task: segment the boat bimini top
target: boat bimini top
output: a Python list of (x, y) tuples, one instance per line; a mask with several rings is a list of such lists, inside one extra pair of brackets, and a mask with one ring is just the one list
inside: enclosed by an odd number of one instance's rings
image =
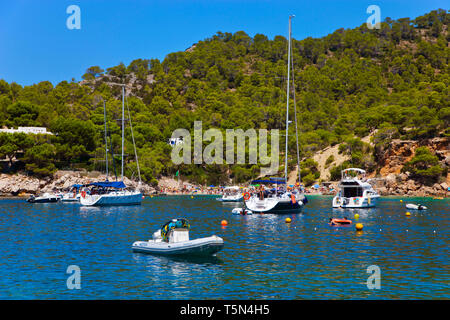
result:
[(126, 188), (126, 186), (123, 181), (116, 181), (112, 182), (106, 181), (104, 182), (94, 182), (87, 185), (90, 186), (94, 186), (106, 188), (112, 188), (121, 189)]
[(348, 168), (343, 170), (342, 169), (341, 174), (342, 180), (347, 179), (351, 179), (355, 178), (355, 176), (361, 175), (363, 179), (365, 177), (366, 171), (362, 169), (358, 168)]
[(173, 219), (163, 225), (161, 229), (161, 236), (163, 241), (167, 242), (168, 240), (170, 231), (176, 229), (183, 229), (190, 230), (190, 226), (189, 221), (183, 218), (179, 218), (177, 219)]

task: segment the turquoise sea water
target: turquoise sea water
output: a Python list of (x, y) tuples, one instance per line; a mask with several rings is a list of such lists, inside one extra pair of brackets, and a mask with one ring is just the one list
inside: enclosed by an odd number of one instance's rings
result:
[[(449, 222), (449, 200), (434, 200), (430, 198), (404, 198), (402, 203), (396, 198), (382, 198), (377, 208), (353, 210), (331, 209), (331, 197), (311, 196), (303, 213), (294, 215), (267, 215), (235, 216), (230, 212), (237, 204), (224, 204), (209, 196), (174, 196), (146, 198), (141, 206), (98, 208), (83, 207), (74, 203), (40, 204), (28, 204), (22, 199), (0, 199), (0, 298), (5, 299), (367, 299), (450, 299)], [(207, 259), (169, 258), (133, 253), (130, 245), (137, 240), (146, 240), (165, 222), (174, 217), (186, 217), (191, 223), (191, 239), (215, 234), (224, 238), (225, 247), (217, 256)], [(360, 234), (352, 227), (331, 228), (327, 224), (330, 217), (352, 217), (358, 212), (365, 229)], [(69, 290), (66, 285), (68, 265), (78, 265), (81, 270), (81, 289)], [(368, 277), (367, 268), (375, 264), (381, 269), (381, 289), (368, 290), (366, 283)], [(420, 203), (428, 207), (428, 211), (411, 211), (411, 217), (405, 217), (405, 203)], [(223, 229), (220, 223), (225, 218), (229, 225)], [(287, 216), (293, 220), (289, 225), (284, 222)]]

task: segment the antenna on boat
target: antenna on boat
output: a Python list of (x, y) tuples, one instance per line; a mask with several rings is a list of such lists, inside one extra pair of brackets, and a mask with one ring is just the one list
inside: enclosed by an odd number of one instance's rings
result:
[(296, 16), (290, 14), (289, 19), (289, 32), (288, 53), (288, 63), (287, 84), (287, 92), (286, 113), (286, 133), (285, 160), (285, 179), (286, 187), (287, 189), (288, 173), (288, 140), (289, 118), (289, 105), (290, 73), (290, 63), (291, 57), (290, 59), (291, 51), (291, 19)]

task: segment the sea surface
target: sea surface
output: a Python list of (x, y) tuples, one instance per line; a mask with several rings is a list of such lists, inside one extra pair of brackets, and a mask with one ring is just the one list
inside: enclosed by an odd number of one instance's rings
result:
[[(0, 299), (368, 299), (450, 299), (450, 265), (449, 256), (450, 200), (435, 200), (431, 198), (381, 198), (376, 209), (331, 209), (331, 196), (309, 196), (309, 201), (302, 214), (237, 216), (230, 213), (233, 208), (243, 204), (224, 204), (209, 196), (146, 197), (141, 206), (96, 208), (84, 207), (74, 203), (30, 204), (21, 199), (0, 199)], [(150, 239), (153, 233), (170, 218), (185, 217), (191, 222), (190, 239), (214, 235), (224, 238), (225, 248), (214, 257), (204, 259), (172, 258), (134, 253), (130, 249), (133, 241)], [(328, 226), (328, 218), (345, 216), (364, 225), (363, 232), (356, 232), (355, 226), (337, 228)], [(72, 274), (66, 271), (71, 264), (80, 268), (80, 289), (68, 289), (67, 283)], [(367, 283), (374, 274), (367, 272), (367, 267), (377, 265), (380, 271), (380, 289), (369, 289)], [(410, 211), (412, 216), (406, 217), (405, 203), (421, 203), (429, 208), (425, 211)], [(229, 221), (226, 227), (220, 226), (223, 219)], [(285, 221), (287, 216), (293, 220), (289, 225)], [(359, 214), (358, 222), (353, 216)], [(376, 285), (372, 277), (369, 282)]]

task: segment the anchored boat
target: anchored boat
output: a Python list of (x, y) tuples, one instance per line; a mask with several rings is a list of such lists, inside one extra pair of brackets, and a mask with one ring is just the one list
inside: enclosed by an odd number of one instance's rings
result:
[(285, 135), (286, 139), (285, 148), (285, 174), (284, 179), (276, 179), (276, 181), (256, 181), (259, 183), (268, 183), (283, 184), (284, 188), (275, 189), (275, 192), (270, 192), (266, 193), (265, 190), (261, 190), (252, 196), (244, 196), (245, 206), (252, 211), (256, 213), (300, 213), (303, 207), (308, 201), (305, 196), (301, 191), (300, 184), (301, 180), (300, 173), (299, 142), (298, 138), (297, 117), (294, 75), (292, 78), (294, 105), (294, 118), (296, 133), (297, 158), (298, 180), (298, 184), (299, 190), (292, 189), (288, 190), (287, 181), (288, 183), (288, 152), (289, 122), (290, 124), (289, 115), (290, 85), (290, 68), (293, 67), (293, 59), (291, 59), (292, 48), (291, 43), (291, 21), (294, 16), (289, 16), (289, 31), (288, 52), (287, 75), (286, 108), (286, 126)]
[(374, 190), (372, 186), (365, 177), (366, 171), (358, 168), (349, 168), (341, 171), (341, 180), (339, 186), (340, 191), (333, 199), (333, 208), (364, 208), (375, 207), (379, 196), (376, 190)]
[[(252, 195), (248, 193), (244, 194), (245, 203), (245, 207), (255, 213), (273, 213), (277, 214), (290, 213), (300, 213), (303, 207), (308, 201), (305, 195), (297, 190), (293, 189), (289, 191), (285, 186), (280, 188), (266, 189), (262, 186), (261, 186), (260, 190)], [(277, 184), (285, 185), (285, 181), (282, 179), (277, 179), (273, 178), (268, 180), (256, 180), (252, 181), (252, 184), (258, 183), (263, 184)]]
[(142, 193), (138, 191), (126, 190), (126, 185), (122, 181), (114, 182), (95, 182), (88, 185), (91, 188), (87, 190), (82, 190), (80, 200), (81, 205), (90, 206), (103, 206), (126, 205), (140, 205), (142, 201)]
[(36, 197), (33, 195), (30, 196), (27, 200), (27, 202), (34, 203), (51, 203), (58, 202), (60, 199), (61, 198), (57, 196), (52, 194), (46, 193), (45, 192), (42, 196)]
[(189, 231), (190, 227), (189, 222), (185, 219), (173, 219), (168, 222), (159, 230), (153, 234), (153, 239), (146, 241), (137, 241), (133, 243), (132, 248), (133, 252), (148, 253), (158, 255), (172, 255), (177, 256), (181, 255), (200, 256), (208, 256), (213, 255), (222, 249), (224, 244), (223, 239), (215, 235), (209, 237), (192, 240), (189, 239)]
[(427, 210), (427, 207), (420, 204), (416, 205), (417, 204), (406, 204), (406, 208), (408, 209), (417, 210)]
[(80, 196), (81, 196), (79, 192), (80, 188), (84, 186), (80, 184), (75, 184), (71, 186), (69, 191), (67, 192), (62, 194), (61, 199), (62, 202), (79, 202), (80, 200)]
[(217, 199), (218, 201), (227, 202), (241, 202), (243, 199), (243, 195), (240, 191), (240, 188), (237, 186), (231, 186), (233, 187), (228, 187), (224, 188), (223, 194), (222, 197)]
[[(112, 182), (108, 181), (108, 148), (107, 131), (106, 106), (104, 101), (105, 144), (106, 181), (102, 182), (95, 182), (86, 186), (91, 188), (81, 191), (80, 204), (86, 206), (107, 206), (114, 205), (118, 206), (125, 205), (140, 205), (142, 201), (143, 195), (139, 190), (139, 186), (141, 185), (141, 177), (138, 159), (131, 121), (131, 116), (128, 108), (128, 112), (132, 138), (134, 148), (139, 180), (138, 188), (134, 190), (127, 190), (124, 182), (124, 123), (125, 119), (124, 112), (125, 91), (122, 85), (122, 142), (121, 165), (121, 181), (116, 181)], [(113, 165), (114, 163), (114, 156), (113, 158)]]

